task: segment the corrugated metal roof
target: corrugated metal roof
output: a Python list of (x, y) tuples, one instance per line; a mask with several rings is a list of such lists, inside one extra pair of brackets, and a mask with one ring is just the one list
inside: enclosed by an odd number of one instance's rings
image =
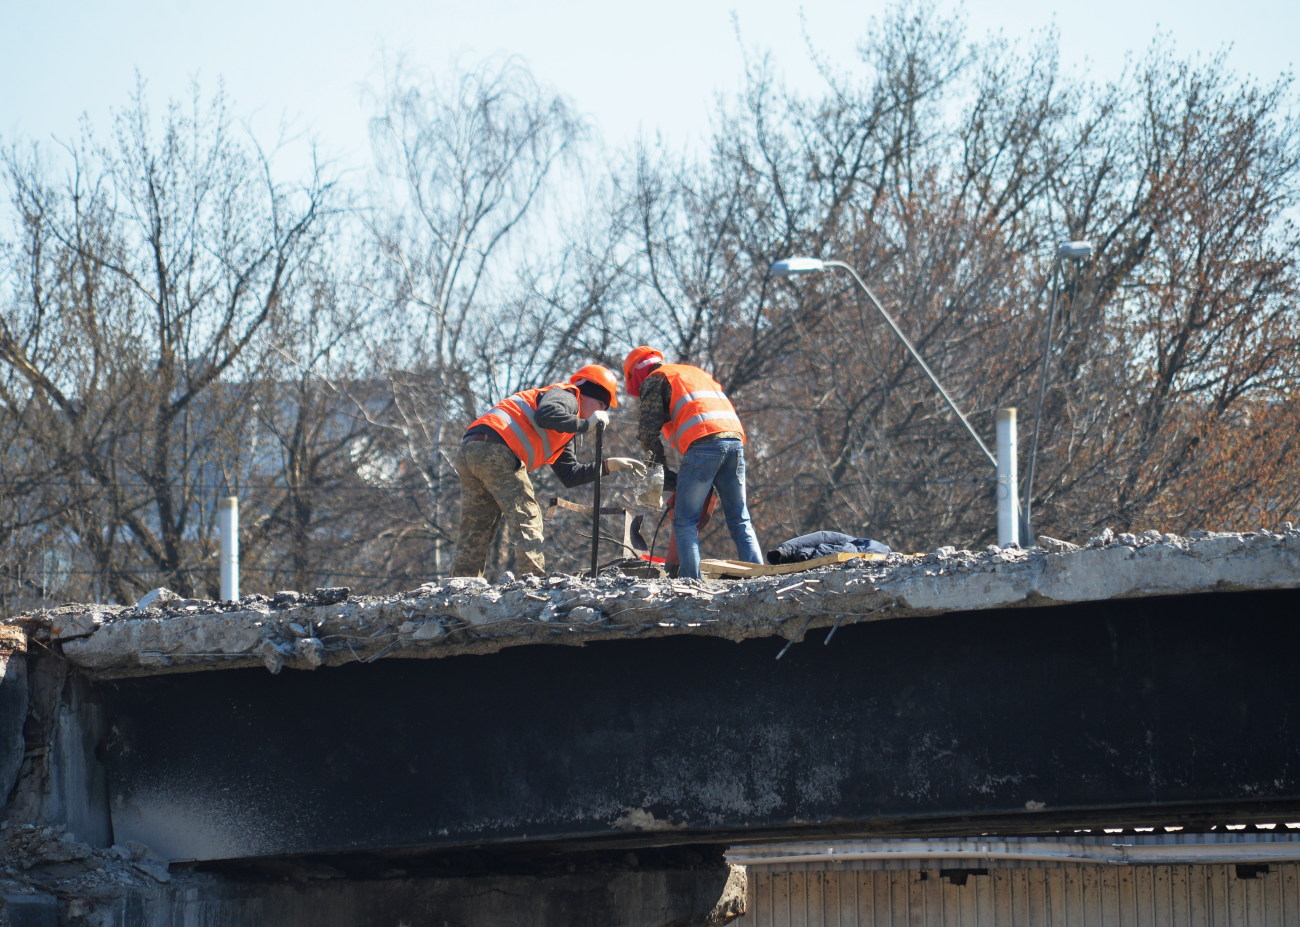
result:
[(990, 869), (984, 874), (953, 878), (934, 871), (905, 873), (849, 871), (789, 872), (762, 870), (750, 874), (746, 913), (735, 927), (1037, 927), (1095, 927), (1108, 924), (1117, 927), (1225, 927), (1285, 927), (1300, 924), (1300, 866), (1289, 864), (1253, 868), (1245, 875), (1232, 865), (1089, 866), (1013, 870)]
[(1300, 828), (1283, 826), (1283, 830), (1254, 827), (1209, 832), (1075, 833), (1052, 836), (842, 840), (811, 843), (734, 846), (727, 853), (728, 861), (752, 868), (769, 868), (790, 871), (815, 871), (827, 869), (890, 870), (985, 867), (998, 868), (1028, 868), (1086, 864), (1148, 864), (1234, 862), (1258, 862), (1300, 859)]

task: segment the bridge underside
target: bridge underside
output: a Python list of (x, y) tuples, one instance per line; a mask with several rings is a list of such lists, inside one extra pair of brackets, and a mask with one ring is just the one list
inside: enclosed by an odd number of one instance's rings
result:
[(97, 683), (111, 729), (106, 747), (114, 840), (138, 840), (174, 860), (226, 860), (323, 854), (414, 854), (469, 848), (614, 848), (862, 835), (1021, 833), (1073, 826), (1300, 818), (1300, 739), (1289, 727), (1300, 700), (1298, 591), (1276, 591), (1143, 599), (869, 622), (817, 632), (781, 655), (784, 639), (730, 641), (690, 636), (594, 643), (583, 647), (528, 645), (485, 656), (377, 661), (311, 672), (213, 671)]

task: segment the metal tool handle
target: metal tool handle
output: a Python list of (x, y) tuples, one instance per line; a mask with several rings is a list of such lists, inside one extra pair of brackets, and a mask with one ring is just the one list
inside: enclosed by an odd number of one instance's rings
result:
[(594, 579), (597, 574), (599, 559), (600, 525), (601, 491), (601, 477), (604, 464), (603, 457), (603, 441), (604, 423), (596, 423), (595, 455), (597, 468), (594, 484), (592, 535), (591, 573)]

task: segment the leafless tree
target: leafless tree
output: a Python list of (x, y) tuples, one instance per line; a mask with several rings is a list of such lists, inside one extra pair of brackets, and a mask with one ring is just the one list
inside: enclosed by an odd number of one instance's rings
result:
[[(466, 424), (508, 392), (557, 380), (591, 360), (617, 367), (627, 349), (643, 341), (716, 372), (736, 401), (749, 432), (750, 501), (763, 542), (827, 527), (877, 537), (904, 551), (993, 541), (993, 467), (853, 279), (839, 271), (784, 281), (768, 273), (773, 260), (799, 254), (844, 260), (863, 276), (988, 444), (997, 408), (1018, 407), (1022, 433), (1041, 432), (1033, 490), (1034, 528), (1070, 538), (1098, 529), (1258, 527), (1297, 517), (1300, 363), (1295, 210), (1300, 156), (1292, 83), (1243, 81), (1217, 60), (1184, 62), (1159, 43), (1108, 86), (1064, 77), (1051, 34), (1029, 45), (968, 41), (961, 24), (922, 0), (902, 0), (869, 28), (856, 69), (824, 68), (825, 90), (802, 96), (783, 89), (766, 57), (750, 56), (743, 93), (721, 104), (711, 145), (698, 159), (646, 143), (629, 152), (595, 152), (571, 108), (512, 60), (456, 70), (437, 81), (400, 65), (388, 73), (372, 128), (379, 172), (365, 207), (350, 213), (321, 170), (297, 188), (275, 181), (267, 154), (234, 131), (221, 96), (152, 118), (141, 93), (118, 117), (112, 141), (68, 144), (57, 175), (37, 152), (11, 146), (2, 157), (12, 225), (0, 238), (4, 309), (0, 316), (0, 535), (5, 606), (61, 581), (64, 595), (125, 600), (154, 584), (215, 594), (214, 501), (228, 490), (246, 499), (246, 550), (264, 587), (346, 582), (389, 591), (440, 574), (455, 537), (457, 486), (449, 459)], [(564, 515), (547, 534), (551, 565), (572, 571), (586, 565), (589, 523)], [(608, 450), (633, 453), (635, 406), (618, 408)], [(1053, 263), (1057, 242), (1079, 237), (1095, 243), (1089, 263)], [(1049, 383), (1041, 416), (1034, 405), (1045, 344)], [(540, 473), (539, 494), (564, 495)]]
[(494, 402), (517, 389), (552, 381), (589, 335), (585, 327), (599, 309), (611, 274), (590, 260), (590, 250), (561, 244), (568, 237), (558, 211), (573, 206), (547, 196), (559, 173), (570, 169), (586, 129), (565, 100), (540, 87), (520, 61), (510, 60), (455, 70), (442, 80), (399, 66), (388, 73), (371, 134), (382, 181), (368, 216), (382, 268), (374, 287), (388, 302), (400, 349), (387, 359), (399, 427), (410, 459), (426, 483), (429, 503), (422, 516), (433, 545), (431, 570), (437, 571), (453, 537), (457, 486), (448, 456), (466, 425)]
[(332, 186), (318, 175), (302, 188), (289, 188), (274, 181), (267, 158), (255, 144), (238, 136), (220, 94), (205, 102), (196, 89), (188, 108), (174, 103), (155, 121), (140, 87), (130, 106), (116, 115), (112, 140), (102, 145), (90, 137), (66, 148), (67, 175), (54, 178), (36, 154), (12, 149), (4, 157), (15, 222), (0, 331), (0, 363), (4, 368), (0, 413), (54, 478), (45, 505), (81, 566), (94, 574), (87, 593), (122, 601), (155, 584), (192, 594), (204, 584), (203, 554), (212, 546), (210, 523), (230, 449), (238, 446), (243, 418), (239, 384), (254, 383), (260, 374), (258, 337), (278, 318), (330, 210)]
[[(826, 527), (871, 534), (906, 549), (993, 541), (993, 468), (847, 274), (775, 282), (765, 272), (772, 260), (796, 253), (844, 260), (862, 273), (990, 445), (996, 408), (1015, 405), (1030, 428), (1055, 246), (1063, 238), (1090, 238), (1098, 247), (1086, 268), (1063, 267), (1035, 494), (1036, 528), (1070, 537), (1102, 525), (1188, 530), (1260, 506), (1239, 480), (1210, 470), (1242, 455), (1206, 454), (1206, 444), (1240, 440), (1242, 420), (1295, 402), (1295, 234), (1286, 217), (1295, 204), (1297, 127), (1286, 113), (1287, 81), (1263, 88), (1240, 82), (1216, 61), (1194, 67), (1156, 45), (1143, 64), (1109, 87), (1063, 78), (1051, 35), (1028, 47), (966, 43), (960, 26), (924, 4), (901, 4), (869, 33), (860, 78), (829, 72), (825, 95), (799, 99), (783, 92), (759, 61), (744, 94), (725, 109), (707, 165), (640, 159), (632, 198), (641, 221), (640, 320), (627, 328), (716, 371), (733, 392), (751, 433), (751, 496), (764, 539)], [(1262, 452), (1291, 446), (1272, 440), (1250, 464), (1276, 487), (1288, 468)]]

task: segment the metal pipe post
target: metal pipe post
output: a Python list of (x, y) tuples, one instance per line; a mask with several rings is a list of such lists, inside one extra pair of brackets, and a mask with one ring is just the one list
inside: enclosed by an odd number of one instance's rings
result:
[(1002, 547), (1020, 544), (1020, 529), (1017, 462), (1017, 417), (1015, 408), (1005, 408), (997, 411), (996, 418), (997, 479), (996, 484), (998, 545)]
[(594, 486), (594, 494), (592, 510), (592, 539), (591, 572), (593, 578), (597, 576), (599, 561), (600, 526), (601, 492), (601, 475), (603, 468), (603, 439), (604, 425), (599, 422), (596, 426), (595, 456), (597, 465)]
[(220, 498), (218, 505), (218, 526), (220, 538), (220, 558), (219, 562), (220, 578), (220, 599), (226, 602), (239, 600), (239, 532), (238, 498), (234, 496)]

